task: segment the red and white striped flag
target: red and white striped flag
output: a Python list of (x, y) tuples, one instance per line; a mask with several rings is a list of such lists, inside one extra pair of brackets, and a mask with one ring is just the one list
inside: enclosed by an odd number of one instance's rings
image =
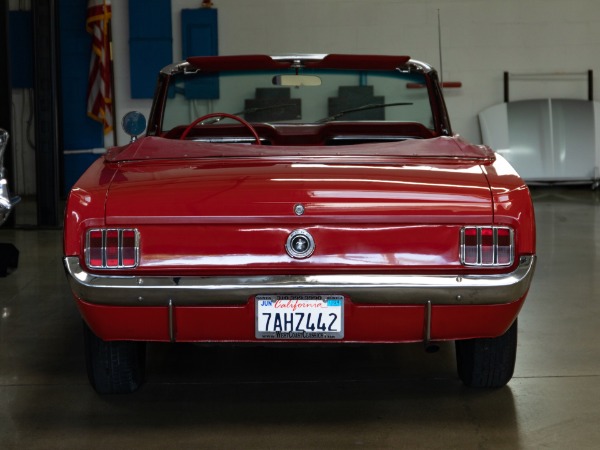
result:
[(113, 114), (111, 76), (111, 46), (109, 29), (111, 16), (111, 7), (110, 0), (89, 0), (87, 11), (86, 29), (92, 36), (92, 50), (88, 82), (87, 101), (87, 114), (93, 119), (103, 123), (104, 134), (110, 133), (113, 129)]

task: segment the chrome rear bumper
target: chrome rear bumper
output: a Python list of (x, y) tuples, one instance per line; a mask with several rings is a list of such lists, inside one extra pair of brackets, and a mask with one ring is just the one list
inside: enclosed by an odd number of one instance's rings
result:
[(536, 256), (523, 256), (515, 271), (506, 274), (488, 275), (391, 275), (356, 274), (239, 276), (226, 277), (168, 276), (117, 276), (95, 275), (86, 272), (81, 265), (78, 257), (64, 257), (64, 263), (73, 294), (80, 299), (93, 304), (119, 306), (163, 306), (240, 305), (246, 304), (249, 298), (258, 294), (280, 294), (285, 295), (319, 293), (333, 293), (346, 295), (356, 304), (441, 305), (485, 305), (510, 303), (521, 298), (527, 293), (535, 268)]

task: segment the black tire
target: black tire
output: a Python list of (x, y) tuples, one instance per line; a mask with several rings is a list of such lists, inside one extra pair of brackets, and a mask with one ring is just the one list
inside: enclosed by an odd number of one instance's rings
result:
[(498, 388), (506, 385), (513, 375), (516, 360), (517, 340), (517, 321), (516, 319), (509, 329), (501, 336), (494, 338), (481, 338), (455, 341), (457, 366), (459, 378), (466, 386), (473, 387)]
[(95, 335), (84, 322), (84, 344), (87, 372), (90, 383), (97, 393), (104, 394), (111, 394), (130, 393), (138, 389), (145, 380), (145, 365), (146, 343), (131, 341), (104, 341)]

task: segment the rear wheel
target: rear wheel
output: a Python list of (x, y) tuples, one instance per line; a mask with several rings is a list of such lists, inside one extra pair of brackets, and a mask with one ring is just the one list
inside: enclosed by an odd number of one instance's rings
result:
[(517, 344), (517, 321), (516, 319), (509, 329), (501, 336), (494, 338), (481, 338), (457, 341), (455, 343), (458, 374), (462, 382), (468, 387), (503, 387), (512, 377), (515, 365)]
[(145, 376), (145, 360), (146, 346), (145, 342), (125, 341), (104, 341), (95, 335), (84, 322), (84, 339), (85, 355), (88, 378), (93, 388), (100, 394), (130, 393), (136, 390), (143, 384)]

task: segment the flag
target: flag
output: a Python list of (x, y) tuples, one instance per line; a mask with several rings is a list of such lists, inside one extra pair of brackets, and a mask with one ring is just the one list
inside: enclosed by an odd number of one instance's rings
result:
[(110, 133), (113, 129), (112, 79), (112, 66), (110, 32), (111, 8), (110, 0), (88, 0), (86, 31), (92, 35), (92, 49), (88, 81), (87, 100), (87, 112), (89, 116), (103, 124), (104, 134)]

